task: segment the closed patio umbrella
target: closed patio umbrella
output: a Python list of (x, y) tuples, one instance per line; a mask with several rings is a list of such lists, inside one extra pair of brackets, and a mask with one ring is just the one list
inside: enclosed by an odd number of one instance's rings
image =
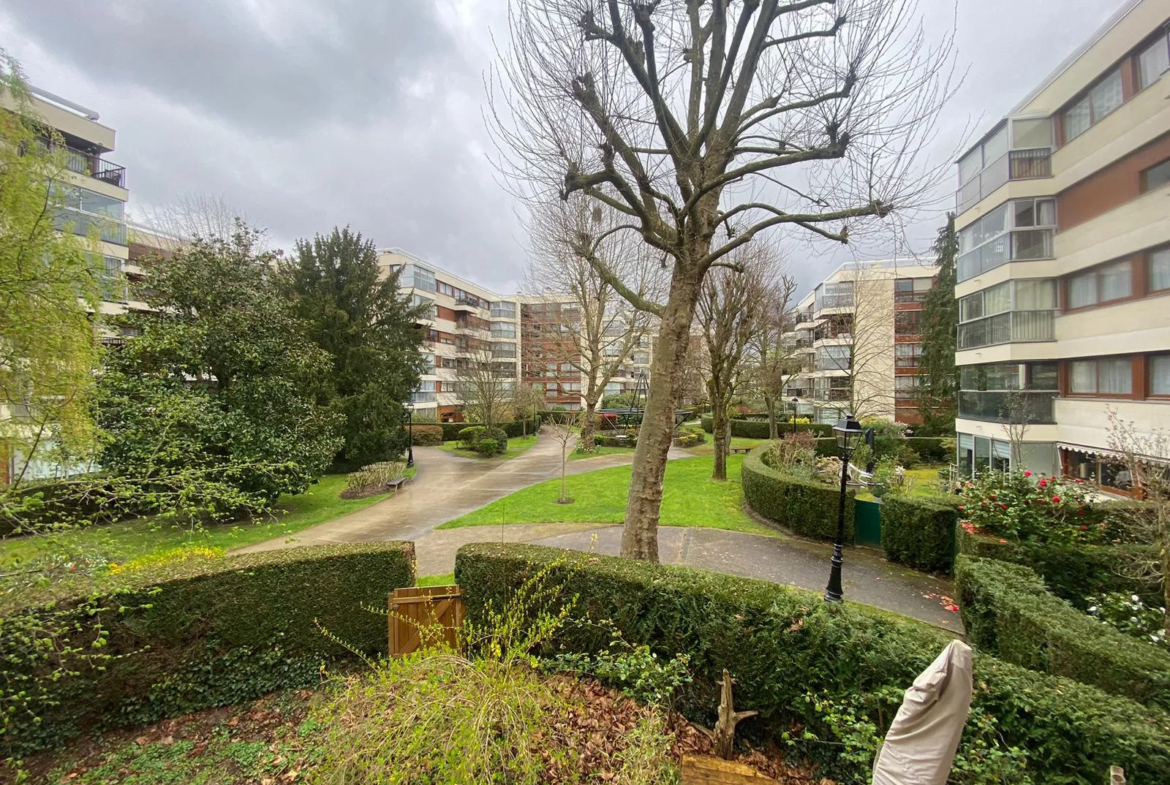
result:
[(875, 759), (872, 785), (944, 785), (948, 778), (967, 717), (972, 697), (972, 655), (970, 647), (959, 641), (952, 641), (906, 692), (901, 706)]

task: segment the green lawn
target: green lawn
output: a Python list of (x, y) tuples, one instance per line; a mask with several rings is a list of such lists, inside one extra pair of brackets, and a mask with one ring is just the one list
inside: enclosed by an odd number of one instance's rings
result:
[[(67, 532), (48, 538), (12, 538), (0, 542), (0, 567), (55, 552), (82, 552), (103, 555), (110, 561), (120, 562), (162, 551), (186, 547), (201, 547), (223, 551), (277, 537), (288, 535), (361, 509), (385, 498), (387, 494), (352, 500), (342, 500), (339, 495), (346, 488), (346, 474), (324, 476), (305, 493), (281, 498), (274, 509), (272, 518), (215, 525), (192, 530), (175, 525), (167, 525), (148, 520), (140, 520)], [(416, 466), (406, 471), (410, 478), (418, 471)]]
[(469, 450), (462, 448), (459, 441), (455, 440), (443, 442), (440, 448), (455, 455), (483, 460), (506, 460), (516, 457), (525, 452), (537, 443), (537, 435), (509, 438), (506, 452), (486, 459), (473, 450)]
[(632, 457), (634, 452), (634, 448), (620, 447), (608, 447), (598, 446), (593, 453), (579, 453), (574, 450), (569, 454), (569, 461), (584, 460), (606, 455), (628, 455)]
[[(739, 437), (732, 437), (731, 442), (731, 447), (736, 448), (747, 448), (752, 449), (770, 441), (766, 439), (758, 439)], [(714, 442), (711, 434), (706, 434), (707, 441), (703, 444), (689, 449), (689, 452), (696, 455), (714, 455)]]
[[(624, 519), (631, 467), (621, 466), (570, 476), (566, 480), (567, 491), (574, 504), (558, 505), (560, 479), (550, 480), (519, 491), (473, 512), (442, 525), (440, 529), (499, 524), (561, 522), (619, 523)], [(739, 479), (743, 455), (729, 457), (728, 470), (729, 480), (721, 483), (711, 480), (712, 459), (703, 457), (670, 461), (667, 467), (660, 521), (664, 525), (716, 528), (760, 534), (775, 534), (775, 531), (752, 520), (742, 509), (742, 489)]]

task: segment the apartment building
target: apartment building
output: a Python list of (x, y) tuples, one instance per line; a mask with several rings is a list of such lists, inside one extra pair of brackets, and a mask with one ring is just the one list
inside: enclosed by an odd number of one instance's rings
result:
[[(544, 391), (547, 407), (571, 411), (581, 410), (586, 386), (582, 372), (582, 360), (573, 336), (580, 335), (581, 308), (579, 302), (567, 295), (548, 294), (540, 297), (529, 296), (521, 297), (521, 329), (522, 377), (524, 382)], [(614, 375), (606, 385), (603, 396), (617, 395), (635, 390), (641, 380), (648, 379), (652, 350), (652, 336), (648, 333), (638, 338)], [(629, 329), (624, 304), (619, 304), (619, 309), (596, 332), (601, 334), (600, 351), (604, 357), (615, 358), (623, 354)]]
[(443, 422), (461, 422), (463, 401), (459, 394), (459, 369), (469, 363), (490, 362), (494, 372), (513, 383), (520, 378), (520, 355), (519, 302), (515, 296), (503, 296), (420, 259), (401, 249), (393, 248), (379, 252), (379, 264), (388, 270), (400, 269), (400, 287), (411, 294), (414, 303), (429, 306), (429, 315), (418, 325), (427, 332), (424, 341), (426, 364), (420, 387), (413, 397), (416, 412), (422, 417)]
[(959, 418), (956, 425), (959, 465), (965, 469), (1013, 467), (1069, 475), (1125, 491), (1128, 484), (1110, 449), (1110, 411), (1143, 432), (1170, 428), (1170, 224), (1170, 0), (1132, 0), (960, 158), (957, 202), (960, 249), (956, 290), (960, 311), (956, 360), (960, 370)]
[(796, 412), (821, 423), (836, 423), (847, 411), (860, 418), (885, 419), (909, 424), (921, 422), (916, 399), (921, 348), (919, 326), (923, 299), (934, 284), (938, 267), (913, 260), (882, 260), (845, 263), (815, 287), (793, 310), (792, 329), (784, 335), (801, 369), (786, 380), (785, 401), (796, 399)]

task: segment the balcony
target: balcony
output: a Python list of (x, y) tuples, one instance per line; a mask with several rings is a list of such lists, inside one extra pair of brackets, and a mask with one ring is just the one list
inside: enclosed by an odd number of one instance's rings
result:
[(485, 303), (477, 298), (464, 295), (461, 295), (455, 298), (454, 310), (459, 311), (476, 311), (485, 307)]
[(95, 230), (102, 241), (125, 246), (127, 242), (127, 235), (125, 223), (102, 216), (93, 215), (69, 208), (59, 208), (54, 220), (54, 225), (57, 230), (63, 231), (67, 225), (71, 224), (73, 233), (82, 236), (88, 236), (91, 230)]
[(1004, 185), (1010, 180), (1033, 179), (1051, 176), (1051, 164), (1052, 148), (1039, 148), (1012, 150), (991, 163), (960, 188), (956, 195), (957, 213), (963, 213)]
[(71, 171), (81, 175), (89, 177), (120, 188), (125, 188), (125, 167), (113, 163), (103, 159), (98, 156), (69, 147), (64, 147), (66, 167)]
[(1052, 148), (1037, 148), (1033, 149), (1012, 150), (1009, 154), (1009, 179), (1014, 180), (1050, 177), (1052, 173), (1051, 166)]
[(960, 256), (957, 261), (957, 278), (960, 283), (1010, 262), (1015, 261), (1047, 259), (1053, 257), (1053, 229), (1022, 229), (1009, 232)]
[(958, 328), (958, 346), (959, 351), (1015, 342), (1037, 342), (1054, 340), (1054, 312), (1049, 310), (1039, 311), (1016, 311), (999, 314), (960, 324)]
[(436, 392), (430, 391), (421, 391), (412, 393), (411, 399), (414, 404), (434, 402), (437, 400), (437, 396)]
[(1056, 391), (959, 391), (959, 418), (1005, 423), (1021, 423), (1034, 424), (1055, 423), (1054, 403), (1058, 396)]

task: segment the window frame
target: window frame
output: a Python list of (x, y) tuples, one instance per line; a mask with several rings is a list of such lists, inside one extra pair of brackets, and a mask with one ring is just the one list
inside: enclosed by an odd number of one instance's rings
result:
[[(1066, 275), (1061, 282), (1062, 314), (1075, 313), (1096, 308), (1106, 307), (1138, 299), (1143, 296), (1138, 287), (1139, 282), (1133, 257), (1113, 260)], [(1102, 299), (1102, 272), (1107, 268), (1124, 264), (1129, 266), (1129, 292), (1126, 296), (1106, 300)], [(1094, 279), (1094, 285), (1096, 300), (1089, 304), (1074, 306), (1070, 303), (1073, 280), (1091, 275)]]
[[(1122, 70), (1122, 63), (1117, 63), (1103, 73), (1088, 86), (1059, 110), (1061, 143), (1062, 147), (1082, 136), (1103, 120), (1125, 104), (1128, 99), (1125, 93), (1125, 76)], [(1118, 105), (1101, 116), (1097, 118), (1092, 97), (1095, 90), (1101, 86), (1115, 74), (1121, 83), (1122, 97)], [(1087, 100), (1089, 116), (1088, 124), (1083, 131), (1074, 136), (1070, 137), (1067, 131), (1067, 116), (1070, 111)]]
[(1153, 370), (1154, 362), (1159, 359), (1163, 359), (1167, 362), (1170, 362), (1170, 353), (1164, 352), (1151, 354), (1146, 356), (1145, 365), (1146, 366), (1144, 384), (1146, 398), (1158, 401), (1170, 401), (1170, 389), (1165, 392), (1155, 392), (1153, 388)]
[[(1167, 187), (1170, 183), (1170, 158), (1168, 158), (1142, 170), (1140, 174), (1140, 192), (1142, 195)], [(1149, 175), (1152, 171), (1163, 167), (1166, 169), (1164, 181), (1156, 185), (1151, 188), (1149, 184)]]
[(1148, 84), (1142, 85), (1142, 71), (1141, 62), (1142, 56), (1151, 51), (1160, 44), (1167, 54), (1166, 61), (1170, 64), (1170, 24), (1160, 29), (1135, 50), (1133, 57), (1134, 65), (1134, 83), (1136, 91), (1140, 92), (1158, 83), (1163, 76), (1170, 72), (1170, 65), (1158, 73)]
[[(1138, 386), (1134, 384), (1134, 363), (1139, 355), (1125, 355), (1120, 357), (1093, 357), (1069, 359), (1063, 362), (1064, 389), (1061, 393), (1061, 397), (1081, 399), (1122, 399), (1129, 400), (1141, 398), (1145, 390), (1139, 390)], [(1116, 393), (1112, 392), (1101, 392), (1101, 362), (1106, 361), (1117, 361), (1124, 360), (1129, 363), (1130, 373), (1129, 392)], [(1093, 392), (1074, 392), (1072, 388), (1073, 366), (1077, 363), (1092, 363), (1094, 367), (1095, 386)]]

